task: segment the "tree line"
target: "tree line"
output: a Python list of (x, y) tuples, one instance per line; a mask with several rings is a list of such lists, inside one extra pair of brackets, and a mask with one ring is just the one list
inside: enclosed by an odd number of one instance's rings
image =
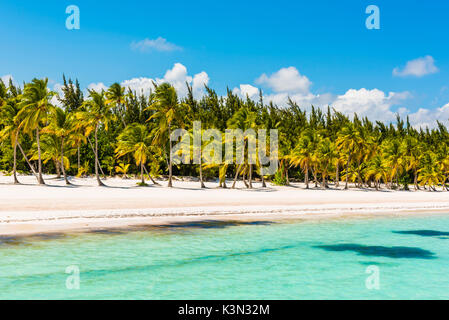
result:
[[(119, 174), (123, 177), (134, 174), (140, 177), (142, 186), (149, 180), (156, 184), (156, 177), (167, 176), (169, 187), (173, 186), (173, 176), (197, 176), (201, 187), (205, 187), (204, 180), (218, 178), (220, 187), (227, 188), (226, 178), (233, 180), (232, 187), (241, 178), (247, 188), (252, 188), (254, 179), (261, 180), (263, 188), (268, 180), (279, 185), (289, 185), (292, 180), (304, 182), (306, 188), (350, 187), (367, 188), (409, 189), (448, 190), (449, 166), (449, 131), (440, 121), (434, 129), (413, 127), (407, 118), (402, 120), (398, 115), (395, 123), (385, 123), (360, 117), (356, 114), (349, 116), (328, 107), (326, 111), (312, 106), (309, 113), (289, 98), (288, 107), (281, 107), (270, 102), (265, 104), (261, 90), (257, 101), (240, 97), (228, 89), (225, 96), (218, 95), (215, 90), (205, 85), (205, 93), (199, 100), (194, 97), (192, 87), (186, 82), (187, 95), (180, 99), (175, 89), (170, 83), (156, 84), (148, 96), (113, 83), (106, 91), (89, 90), (85, 98), (78, 82), (63, 76), (62, 96), (48, 89), (48, 79), (34, 79), (20, 87), (10, 81), (6, 84), (0, 80), (0, 170), (11, 175), (14, 183), (20, 183), (17, 172), (35, 175), (38, 184), (45, 184), (43, 173), (55, 174), (69, 185), (71, 175), (81, 177), (95, 174), (98, 185), (103, 186), (105, 177)], [(172, 162), (172, 143), (169, 138), (172, 131), (179, 128), (192, 130), (194, 121), (201, 121), (203, 129), (215, 128), (223, 132), (228, 128), (249, 129), (277, 129), (279, 137), (279, 168), (273, 176), (262, 176), (259, 163), (250, 164), (246, 158), (243, 164), (177, 164)]]

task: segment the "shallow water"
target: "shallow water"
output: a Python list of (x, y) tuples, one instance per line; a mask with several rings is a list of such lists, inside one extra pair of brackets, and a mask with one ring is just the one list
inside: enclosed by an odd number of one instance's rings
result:
[[(81, 234), (38, 235), (31, 237), (0, 237), (0, 298), (7, 299), (304, 299), (449, 299), (449, 216), (442, 216), (360, 219), (317, 222), (256, 222), (250, 223), (205, 221), (197, 223), (179, 224), (152, 227), (146, 226), (124, 230), (96, 230)], [(80, 288), (69, 290), (66, 285), (67, 278), (73, 281), (73, 266), (80, 269)], [(372, 280), (366, 285), (367, 278), (373, 280), (376, 275), (366, 271), (378, 271), (379, 289)]]

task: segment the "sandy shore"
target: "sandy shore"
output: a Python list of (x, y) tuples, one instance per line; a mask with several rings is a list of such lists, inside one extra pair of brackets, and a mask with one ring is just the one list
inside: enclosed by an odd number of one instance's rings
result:
[(66, 187), (62, 180), (46, 176), (47, 186), (37, 186), (34, 176), (18, 176), (23, 185), (11, 185), (12, 177), (0, 176), (0, 235), (23, 234), (106, 227), (122, 227), (144, 224), (163, 224), (176, 222), (208, 219), (221, 220), (326, 219), (353, 216), (392, 215), (400, 215), (422, 213), (449, 212), (449, 193), (445, 192), (372, 190), (351, 189), (347, 190), (325, 190), (317, 189), (305, 190), (303, 184), (294, 184), (290, 187), (271, 186), (263, 189), (255, 182), (254, 189), (249, 190), (239, 183), (237, 189), (219, 189), (214, 181), (206, 183), (208, 189), (200, 189), (198, 182), (175, 181), (173, 189), (165, 188), (166, 182), (160, 181), (161, 186), (138, 187), (133, 179), (108, 178), (105, 182), (108, 187), (97, 187), (93, 178), (72, 179), (73, 186)]

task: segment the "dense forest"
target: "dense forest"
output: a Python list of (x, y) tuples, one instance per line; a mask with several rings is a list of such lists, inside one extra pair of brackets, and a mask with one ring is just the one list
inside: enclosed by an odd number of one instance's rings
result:
[[(171, 187), (173, 176), (197, 176), (202, 188), (208, 179), (219, 179), (220, 187), (227, 187), (226, 178), (234, 180), (241, 179), (249, 189), (256, 178), (265, 186), (266, 179), (278, 185), (288, 185), (293, 181), (304, 182), (306, 188), (323, 188), (336, 187), (405, 189), (448, 190), (449, 164), (449, 132), (441, 122), (433, 129), (412, 127), (407, 119), (397, 118), (395, 123), (384, 123), (353, 115), (349, 116), (333, 110), (331, 106), (324, 110), (312, 107), (309, 113), (289, 99), (287, 108), (264, 102), (262, 91), (258, 100), (243, 99), (228, 89), (225, 97), (206, 86), (206, 94), (201, 99), (195, 99), (191, 88), (187, 83), (188, 95), (180, 99), (173, 86), (167, 83), (158, 84), (148, 97), (115, 83), (106, 91), (98, 92), (90, 90), (85, 98), (78, 82), (64, 77), (61, 97), (48, 89), (48, 79), (34, 79), (22, 87), (0, 81), (0, 170), (11, 177), (11, 182), (20, 183), (17, 173), (34, 174), (39, 184), (45, 184), (43, 174), (55, 174), (69, 185), (71, 176), (95, 175), (99, 185), (103, 185), (105, 177), (117, 175), (124, 177), (134, 175), (140, 177), (143, 186), (147, 178), (155, 183), (157, 177), (166, 176)], [(277, 129), (279, 136), (279, 168), (275, 175), (262, 177), (258, 164), (244, 163), (240, 165), (225, 164), (215, 165), (173, 164), (170, 156), (171, 144), (169, 140), (170, 133), (176, 128), (191, 130), (194, 121), (201, 121), (203, 129), (215, 128), (223, 132), (228, 128), (248, 129), (253, 128)]]

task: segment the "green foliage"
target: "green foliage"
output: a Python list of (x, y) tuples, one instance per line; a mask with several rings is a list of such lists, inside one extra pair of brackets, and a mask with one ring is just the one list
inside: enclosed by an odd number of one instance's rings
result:
[[(123, 87), (118, 83), (113, 83), (106, 92), (89, 91), (89, 97), (84, 97), (77, 80), (64, 78), (62, 90), (65, 95), (57, 97), (63, 108), (52, 105), (56, 93), (48, 90), (48, 79), (34, 79), (22, 89), (11, 82), (7, 84), (0, 81), (0, 171), (12, 172), (15, 162), (17, 171), (31, 173), (26, 157), (34, 169), (53, 174), (60, 170), (61, 154), (68, 174), (83, 176), (95, 173), (98, 156), (99, 174), (113, 175), (117, 166), (122, 176), (135, 175), (145, 178), (148, 171), (152, 177), (168, 174), (170, 166), (174, 175), (200, 176), (199, 164), (171, 165), (168, 157), (170, 148), (169, 133), (177, 127), (192, 131), (194, 121), (202, 121), (202, 130), (215, 128), (224, 132), (226, 128), (253, 129), (277, 129), (279, 136), (279, 168), (274, 176), (265, 177), (278, 185), (289, 185), (289, 179), (304, 181), (308, 187), (319, 186), (323, 188), (350, 184), (360, 188), (383, 188), (408, 190), (412, 186), (434, 190), (438, 187), (446, 188), (449, 180), (449, 131), (443, 124), (438, 122), (435, 128), (413, 128), (408, 119), (397, 118), (394, 123), (373, 122), (367, 118), (350, 117), (334, 110), (311, 107), (309, 112), (292, 100), (288, 100), (288, 107), (279, 107), (271, 102), (265, 103), (261, 91), (258, 101), (240, 97), (228, 89), (224, 98), (209, 87), (205, 87), (206, 94), (198, 99), (194, 97), (193, 88), (187, 84), (187, 96), (179, 97), (174, 87), (167, 83), (155, 84), (155, 90), (146, 96)], [(204, 180), (219, 177), (221, 184), (226, 178), (235, 177), (238, 165), (202, 164), (201, 171)], [(251, 168), (252, 177), (260, 178), (260, 164), (250, 165), (246, 158), (238, 174), (248, 177)], [(41, 140), (37, 144), (37, 134)]]

